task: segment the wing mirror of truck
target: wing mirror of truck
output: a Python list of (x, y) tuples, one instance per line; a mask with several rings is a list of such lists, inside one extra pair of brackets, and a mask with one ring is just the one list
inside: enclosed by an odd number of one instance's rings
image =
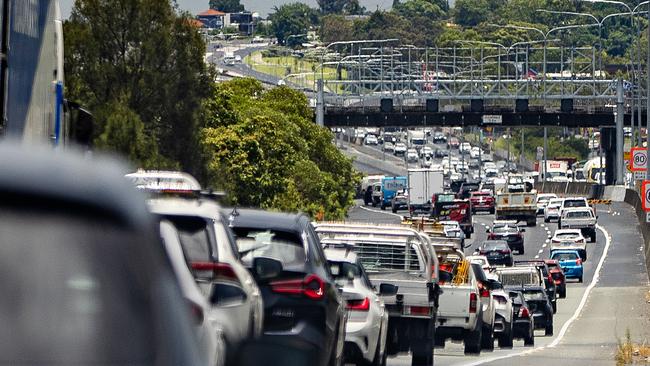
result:
[(385, 283), (381, 283), (383, 284), (380, 284), (379, 294), (383, 296), (393, 296), (397, 294), (398, 290), (398, 286), (391, 284)]
[(269, 258), (262, 257), (258, 257), (253, 259), (253, 272), (256, 278), (260, 280), (267, 280), (275, 278), (279, 276), (283, 272), (282, 263), (277, 260)]

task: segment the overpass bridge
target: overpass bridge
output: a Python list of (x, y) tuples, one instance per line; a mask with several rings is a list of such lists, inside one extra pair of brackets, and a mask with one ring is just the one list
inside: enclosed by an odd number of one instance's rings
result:
[[(648, 95), (640, 83), (635, 84), (626, 80), (642, 80), (645, 73), (633, 73), (627, 69), (604, 71), (599, 54), (594, 47), (549, 47), (548, 43), (554, 40), (516, 43), (508, 47), (493, 43), (458, 42), (455, 47), (441, 48), (434, 47), (422, 48), (400, 45), (396, 40), (338, 42), (327, 47), (321, 58), (320, 69), (315, 71), (316, 122), (326, 127), (408, 127), (463, 126), (517, 127), (521, 126), (570, 127), (593, 127), (602, 129), (601, 139), (610, 168), (614, 166), (618, 183), (623, 183), (623, 125), (640, 126), (646, 117), (644, 96)], [(334, 75), (324, 76), (325, 68), (336, 70)], [(619, 74), (617, 78), (608, 77), (613, 73)]]

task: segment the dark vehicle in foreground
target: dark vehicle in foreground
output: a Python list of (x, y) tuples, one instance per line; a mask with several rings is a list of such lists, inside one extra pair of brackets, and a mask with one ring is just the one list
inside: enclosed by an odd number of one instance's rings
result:
[(524, 346), (534, 346), (534, 320), (532, 312), (531, 312), (521, 291), (514, 290), (510, 289), (508, 292), (512, 302), (513, 314), (513, 338), (518, 339), (524, 339)]
[(454, 194), (448, 193), (441, 193), (432, 195), (432, 208), (431, 217), (440, 221), (457, 221), (464, 232), (467, 239), (471, 238), (471, 235), (474, 231), (471, 207), (471, 204), (469, 200), (465, 200), (457, 199)]
[(544, 287), (540, 286), (526, 286), (521, 289), (521, 291), (526, 301), (527, 307), (533, 316), (535, 329), (544, 329), (546, 337), (553, 335), (553, 311), (551, 303), (549, 300)]
[(346, 322), (346, 314), (345, 303), (330, 273), (323, 249), (308, 217), (302, 214), (288, 214), (249, 209), (235, 209), (231, 211), (223, 210), (229, 217), (230, 225), (235, 234), (242, 262), (251, 270), (261, 290), (265, 308), (264, 321), (264, 336), (290, 339), (309, 348), (316, 348), (320, 356), (319, 365), (339, 365), (342, 361)]
[(548, 298), (552, 305), (554, 314), (557, 310), (557, 288), (548, 267), (543, 259), (534, 259), (530, 260), (521, 260), (515, 262), (515, 266), (532, 266), (538, 270), (543, 281), (543, 287), (545, 288)]
[(27, 149), (3, 141), (0, 151), (0, 227), (3, 237), (0, 253), (3, 275), (0, 280), (4, 300), (0, 306), (3, 324), (0, 330), (2, 357), (9, 364), (59, 365), (118, 364), (161, 365), (204, 365), (196, 336), (192, 330), (191, 307), (185, 301), (153, 221), (146, 209), (144, 198), (123, 177), (127, 169), (111, 160), (93, 158), (32, 146)]
[(494, 221), (492, 228), (488, 228), (486, 231), (488, 234), (488, 239), (493, 240), (505, 240), (512, 251), (516, 251), (520, 254), (524, 254), (525, 250), (524, 245), (524, 237), (523, 233), (526, 229), (518, 227), (514, 221)]
[(499, 265), (512, 266), (514, 262), (512, 251), (505, 240), (487, 240), (480, 244), (481, 245), (477, 248), (478, 254), (486, 256), (490, 265)]
[(553, 259), (548, 259), (544, 261), (547, 265), (550, 273), (556, 285), (558, 296), (560, 298), (566, 298), (566, 278), (562, 268), (557, 260)]

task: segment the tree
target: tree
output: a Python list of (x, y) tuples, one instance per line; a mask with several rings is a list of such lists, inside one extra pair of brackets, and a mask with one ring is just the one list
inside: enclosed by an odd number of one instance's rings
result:
[(487, 20), (489, 15), (489, 5), (487, 0), (457, 0), (455, 4), (455, 20), (457, 24), (467, 27), (473, 27)]
[(355, 40), (355, 35), (354, 22), (345, 19), (344, 15), (330, 14), (321, 18), (320, 33), (320, 37), (323, 42), (328, 43), (338, 41)]
[[(229, 194), (230, 204), (259, 207), (289, 211), (302, 211), (314, 216), (322, 211), (327, 219), (344, 219), (348, 208), (353, 204), (353, 191), (359, 177), (352, 167), (352, 161), (345, 157), (331, 142), (332, 137), (329, 131), (312, 123), (313, 114), (305, 95), (286, 87), (279, 87), (265, 91), (257, 80), (241, 79), (222, 83), (215, 88), (214, 104), (232, 107), (235, 113), (209, 118), (215, 122), (201, 131), (203, 151), (208, 157), (208, 168), (209, 184), (225, 189)], [(224, 110), (213, 110), (213, 114), (222, 114)]]
[(221, 11), (227, 13), (233, 13), (240, 12), (244, 11), (244, 6), (240, 2), (240, 0), (210, 0), (209, 3), (210, 9)]
[(433, 20), (443, 19), (445, 13), (433, 0), (408, 0), (405, 2), (399, 4), (393, 9), (402, 16), (408, 19), (420, 16)]
[[(315, 9), (310, 8), (308, 5), (301, 3), (290, 3), (279, 7), (274, 7), (274, 12), (269, 15), (274, 33), (280, 44), (284, 45), (299, 44), (303, 38), (297, 36), (306, 34), (310, 27), (318, 23), (318, 15)], [(290, 38), (289, 36), (295, 36)]]
[(332, 14), (340, 14), (344, 13), (349, 14), (359, 14), (363, 13), (364, 9), (360, 5), (358, 0), (317, 0), (319, 7), (321, 13), (325, 15)]
[[(139, 131), (137, 120), (130, 113), (136, 114), (143, 127), (141, 133), (143, 137), (133, 141), (149, 140), (155, 143), (162, 160), (178, 162), (183, 169), (199, 176), (203, 165), (199, 153), (197, 131), (201, 125), (199, 112), (205, 98), (209, 94), (212, 77), (203, 60), (205, 45), (189, 14), (176, 14), (170, 2), (159, 0), (76, 0), (69, 22), (64, 24), (65, 54), (65, 69), (67, 81), (67, 92), (71, 99), (80, 101), (92, 110), (103, 110), (118, 103), (123, 104), (127, 111), (121, 121), (130, 123), (133, 131)], [(122, 146), (121, 141), (110, 141), (123, 135), (116, 133), (118, 120), (109, 120), (109, 113), (99, 113), (96, 119), (96, 129), (99, 144), (110, 147)], [(121, 147), (116, 150), (124, 152)]]

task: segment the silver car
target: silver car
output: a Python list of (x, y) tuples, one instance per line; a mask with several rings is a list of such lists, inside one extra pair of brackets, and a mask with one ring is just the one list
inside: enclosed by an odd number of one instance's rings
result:
[(373, 287), (371, 283), (355, 253), (345, 248), (326, 248), (324, 252), (329, 263), (331, 272), (337, 284), (341, 286), (343, 293), (343, 297), (347, 300), (348, 318), (346, 327), (345, 348), (346, 363), (352, 362), (358, 365), (385, 365), (387, 357), (386, 342), (388, 327), (388, 313), (383, 301)]
[(209, 302), (210, 309), (206, 316), (209, 320), (222, 326), (227, 346), (227, 355), (228, 359), (237, 353), (237, 349), (242, 341), (261, 335), (263, 324), (263, 305), (261, 293), (251, 274), (240, 261), (234, 237), (228, 226), (228, 221), (220, 211), (220, 207), (213, 199), (198, 197), (194, 194), (186, 197), (178, 197), (162, 196), (149, 199), (147, 203), (151, 212), (159, 217), (172, 223), (178, 232), (184, 255), (201, 292)]
[(210, 321), (205, 315), (210, 310), (210, 304), (200, 291), (186, 263), (178, 232), (171, 222), (164, 220), (160, 224), (160, 232), (161, 238), (174, 272), (179, 283), (183, 297), (190, 307), (194, 322), (194, 327), (200, 347), (203, 353), (204, 358), (209, 366), (223, 366), (225, 363), (225, 357), (226, 347), (222, 329), (220, 325)]

